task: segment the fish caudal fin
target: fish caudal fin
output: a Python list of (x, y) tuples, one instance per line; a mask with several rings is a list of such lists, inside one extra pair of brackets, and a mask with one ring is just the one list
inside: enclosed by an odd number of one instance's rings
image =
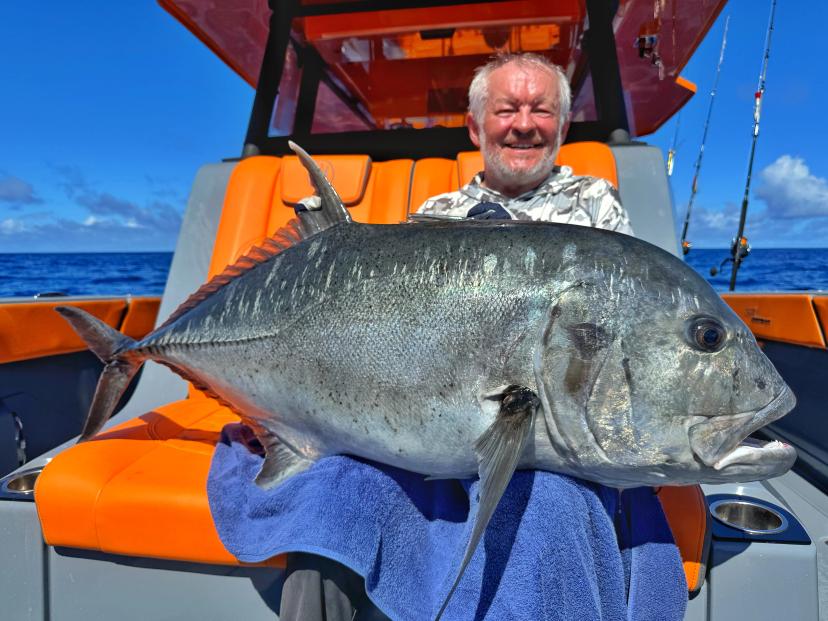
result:
[(144, 359), (128, 353), (136, 343), (133, 339), (119, 332), (85, 311), (72, 307), (58, 307), (54, 309), (61, 314), (84, 340), (89, 348), (106, 364), (99, 379), (90, 409), (79, 441), (88, 440), (97, 433), (111, 416), (134, 376), (142, 364)]
[(439, 621), (463, 575), (494, 512), (517, 466), (528, 441), (533, 432), (535, 415), (540, 403), (536, 394), (524, 386), (511, 385), (487, 399), (500, 399), (500, 408), (495, 421), (481, 436), (474, 445), (479, 464), (479, 502), (472, 533), (456, 578), (434, 620)]

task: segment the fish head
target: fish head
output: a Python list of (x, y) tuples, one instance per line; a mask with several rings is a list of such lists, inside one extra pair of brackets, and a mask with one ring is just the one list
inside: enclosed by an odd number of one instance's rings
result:
[(780, 442), (762, 443), (747, 436), (789, 412), (795, 405), (795, 396), (758, 345), (750, 330), (702, 278), (676, 257), (659, 255), (657, 261), (649, 257), (646, 269), (602, 269), (589, 275), (558, 297), (549, 310), (536, 355), (536, 376), (549, 435), (555, 448), (570, 461), (572, 473), (615, 486), (711, 483), (759, 480), (781, 475), (792, 466), (797, 454), (793, 448)]

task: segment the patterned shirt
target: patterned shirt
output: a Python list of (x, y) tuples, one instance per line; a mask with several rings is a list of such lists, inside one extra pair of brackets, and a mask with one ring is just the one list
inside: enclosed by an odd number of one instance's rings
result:
[(481, 203), (495, 203), (505, 209), (512, 219), (556, 222), (601, 228), (632, 235), (633, 231), (617, 190), (605, 179), (587, 176), (575, 176), (569, 166), (556, 166), (548, 178), (537, 188), (514, 198), (510, 198), (482, 186), (483, 173), (478, 173), (472, 181), (459, 190), (438, 195), (427, 199), (417, 210), (417, 214), (457, 217), (466, 217), (470, 210)]

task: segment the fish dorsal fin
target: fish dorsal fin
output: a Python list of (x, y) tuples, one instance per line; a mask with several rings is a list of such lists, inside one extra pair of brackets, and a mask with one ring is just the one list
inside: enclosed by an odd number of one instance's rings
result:
[(194, 307), (238, 277), (302, 241), (326, 229), (343, 222), (348, 223), (352, 221), (348, 211), (338, 194), (314, 160), (299, 146), (289, 140), (289, 146), (296, 154), (307, 171), (319, 198), (319, 206), (311, 205), (297, 212), (298, 219), (293, 219), (267, 239), (259, 246), (255, 246), (203, 285), (183, 302), (158, 329), (168, 326)]
[(210, 279), (185, 300), (158, 329), (165, 327), (179, 318), (188, 311), (235, 279), (256, 267), (270, 260), (284, 251), (317, 233), (321, 229), (309, 227), (300, 219), (291, 219), (286, 225), (278, 230), (258, 246), (254, 246), (234, 262), (230, 264), (220, 273)]
[(339, 222), (351, 222), (351, 216), (337, 192), (320, 168), (307, 152), (290, 140), (288, 145), (298, 157), (300, 161), (307, 171), (311, 182), (321, 202), (321, 206), (315, 210), (317, 219), (321, 218), (329, 226)]

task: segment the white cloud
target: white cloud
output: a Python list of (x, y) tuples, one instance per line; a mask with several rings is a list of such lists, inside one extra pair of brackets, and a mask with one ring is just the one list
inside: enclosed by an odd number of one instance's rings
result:
[(13, 234), (25, 230), (24, 224), (19, 220), (9, 218), (4, 220), (0, 221), (0, 233), (7, 234)]
[(824, 178), (813, 175), (803, 158), (783, 154), (773, 163), (760, 172), (761, 183), (754, 195), (767, 204), (769, 215), (774, 218), (828, 217), (828, 181)]
[(738, 223), (739, 212), (731, 205), (728, 205), (724, 211), (701, 208), (697, 210), (696, 218), (699, 224), (706, 229), (713, 231), (734, 233)]

